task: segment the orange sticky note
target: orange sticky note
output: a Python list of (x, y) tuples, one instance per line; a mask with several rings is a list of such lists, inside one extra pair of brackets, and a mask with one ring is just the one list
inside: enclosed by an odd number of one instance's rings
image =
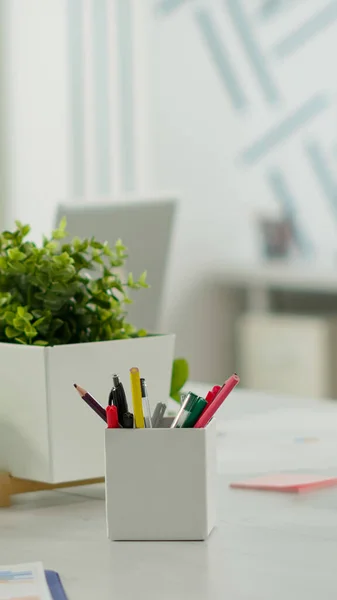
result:
[(337, 477), (332, 476), (298, 473), (279, 473), (255, 477), (243, 481), (235, 482), (230, 484), (230, 488), (243, 489), (273, 491), (293, 493), (299, 493), (332, 486), (337, 485)]

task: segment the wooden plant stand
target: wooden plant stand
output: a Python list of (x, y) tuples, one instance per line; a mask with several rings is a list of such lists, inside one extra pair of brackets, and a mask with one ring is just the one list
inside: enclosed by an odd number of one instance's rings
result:
[(51, 490), (69, 487), (74, 487), (104, 482), (104, 477), (92, 479), (52, 484), (16, 478), (10, 475), (10, 473), (0, 471), (0, 508), (10, 507), (11, 503), (11, 496), (16, 494), (46, 490)]

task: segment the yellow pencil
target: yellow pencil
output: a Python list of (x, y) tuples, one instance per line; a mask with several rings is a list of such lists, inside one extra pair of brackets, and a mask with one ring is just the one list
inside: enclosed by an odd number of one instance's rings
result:
[(130, 369), (130, 374), (132, 395), (133, 411), (134, 411), (135, 425), (136, 428), (144, 428), (144, 417), (142, 404), (141, 387), (139, 372), (139, 370), (136, 366)]

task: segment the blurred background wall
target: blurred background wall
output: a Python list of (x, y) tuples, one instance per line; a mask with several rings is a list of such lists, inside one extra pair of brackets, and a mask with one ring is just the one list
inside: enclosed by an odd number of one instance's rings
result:
[(222, 270), (225, 265), (245, 264), (253, 268), (261, 262), (260, 219), (285, 217), (291, 221), (294, 234), (293, 260), (304, 264), (335, 265), (337, 230), (337, 199), (336, 88), (333, 64), (336, 48), (337, 0), (29, 0), (1, 0), (1, 150), (1, 225), (10, 226), (15, 218), (32, 223), (35, 238), (51, 228), (58, 200), (94, 201), (131, 191), (175, 190), (181, 199), (162, 328), (177, 332), (177, 353), (188, 357), (194, 379), (220, 379), (229, 335), (228, 313), (222, 290)]
[(60, 200), (68, 199), (93, 201), (123, 191), (140, 190), (150, 187), (150, 162), (147, 97), (148, 87), (145, 80), (146, 66), (143, 54), (144, 34), (139, 3), (128, 0), (1, 0), (1, 20), (5, 35), (2, 41), (3, 50), (2, 88), (4, 96), (2, 116), (6, 126), (6, 155), (7, 167), (6, 222), (11, 223), (15, 217), (31, 223), (36, 236), (51, 228), (56, 205)]
[[(261, 215), (274, 217), (285, 213), (293, 220), (297, 243), (293, 259), (329, 264), (335, 263), (337, 238), (337, 205), (336, 84), (332, 64), (336, 52), (337, 2), (328, 0), (163, 0), (157, 2), (152, 17), (153, 132), (156, 183), (164, 188), (174, 181), (184, 199), (181, 224), (168, 315), (170, 327), (179, 331), (178, 346), (184, 354), (193, 347), (192, 363), (198, 372), (217, 370), (224, 353), (219, 331), (226, 337), (226, 318), (224, 301), (220, 294), (200, 284), (221, 264), (244, 263), (254, 266), (262, 259), (257, 223)], [(214, 356), (204, 355), (198, 343), (190, 343), (195, 327)]]

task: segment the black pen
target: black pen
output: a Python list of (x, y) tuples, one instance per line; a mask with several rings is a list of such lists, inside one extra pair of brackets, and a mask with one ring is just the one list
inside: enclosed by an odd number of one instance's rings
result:
[(123, 419), (124, 414), (128, 412), (128, 406), (126, 397), (123, 385), (120, 380), (118, 375), (114, 374), (113, 377), (113, 387), (109, 395), (109, 405), (115, 405), (117, 409), (118, 415), (118, 419), (120, 424), (124, 426)]
[(134, 418), (132, 413), (128, 412), (123, 415), (123, 419), (124, 427), (125, 429), (134, 428)]

